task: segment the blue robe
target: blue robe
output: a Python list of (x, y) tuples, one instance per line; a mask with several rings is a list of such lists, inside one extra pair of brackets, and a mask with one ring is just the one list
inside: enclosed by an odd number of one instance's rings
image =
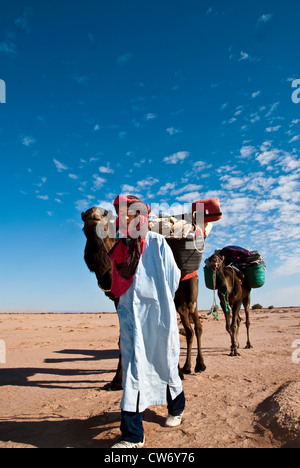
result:
[(129, 289), (121, 296), (118, 308), (120, 324), (120, 341), (122, 358), (123, 378), (122, 386), (124, 391), (120, 409), (131, 412), (142, 412), (151, 405), (160, 405), (166, 403), (167, 386), (169, 386), (172, 399), (176, 398), (182, 391), (182, 385), (178, 372), (178, 367), (180, 352), (180, 347), (176, 308), (173, 300), (180, 281), (181, 273), (176, 264), (171, 250), (163, 236), (153, 232), (149, 232), (146, 237), (146, 246), (139, 262), (134, 280)]

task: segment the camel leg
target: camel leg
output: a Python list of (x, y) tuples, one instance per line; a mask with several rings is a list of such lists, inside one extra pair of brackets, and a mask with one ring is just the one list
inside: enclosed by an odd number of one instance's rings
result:
[[(120, 352), (119, 357), (119, 358), (117, 370), (115, 375), (112, 381), (104, 386), (103, 389), (103, 390), (112, 391), (117, 391), (122, 390), (122, 357)], [(119, 350), (120, 348), (120, 338), (119, 340)]]
[(189, 309), (185, 303), (184, 305), (180, 307), (177, 309), (181, 319), (182, 324), (185, 330), (186, 335), (187, 347), (187, 355), (185, 364), (183, 368), (182, 367), (182, 372), (185, 374), (190, 374), (191, 372), (191, 361), (192, 345), (194, 333), (190, 322), (189, 315)]
[(197, 303), (194, 303), (193, 308), (193, 312), (191, 313), (195, 327), (195, 331), (197, 340), (197, 345), (198, 349), (197, 356), (195, 371), (200, 373), (205, 371), (206, 370), (206, 366), (204, 363), (204, 361), (201, 350), (201, 340), (203, 332), (203, 329), (201, 321), (199, 317)]
[[(230, 336), (230, 339), (232, 334), (231, 331), (230, 314), (231, 316), (230, 310), (228, 311), (224, 311), (223, 306), (222, 308), (224, 312), (226, 324), (226, 330)], [(222, 304), (221, 305), (222, 307)]]
[(246, 320), (247, 338), (247, 343), (245, 349), (249, 349), (253, 348), (250, 341), (250, 293), (243, 301), (243, 305), (245, 310)]
[(110, 390), (115, 391), (122, 390), (122, 357), (120, 352), (118, 366), (115, 377), (114, 378), (110, 385)]
[(241, 305), (241, 301), (240, 301), (232, 306), (232, 313), (231, 334), (232, 343), (231, 348), (231, 352), (230, 356), (239, 356), (239, 354), (237, 350), (238, 348), (238, 333), (241, 319), (240, 318), (239, 314)]
[(232, 342), (232, 336), (231, 323), (230, 318), (231, 320), (231, 311), (226, 307), (223, 295), (222, 295), (219, 293), (220, 304), (222, 309), (224, 313), (226, 324), (226, 330), (228, 333), (230, 337), (230, 338)]

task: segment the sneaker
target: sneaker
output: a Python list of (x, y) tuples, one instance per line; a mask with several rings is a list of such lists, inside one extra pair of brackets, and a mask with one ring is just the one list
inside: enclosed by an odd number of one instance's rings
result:
[(175, 416), (173, 416), (169, 414), (165, 422), (165, 427), (174, 427), (179, 426), (182, 422), (182, 418), (184, 413), (183, 412), (179, 415)]
[(143, 447), (145, 443), (145, 436), (144, 439), (142, 442), (135, 443), (122, 440), (111, 447), (113, 449), (124, 449), (139, 448), (143, 448)]

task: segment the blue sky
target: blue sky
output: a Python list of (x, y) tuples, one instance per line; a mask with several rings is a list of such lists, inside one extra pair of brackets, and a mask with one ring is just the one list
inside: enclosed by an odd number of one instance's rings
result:
[[(113, 311), (112, 305), (97, 288), (95, 279), (83, 262), (85, 239), (82, 232), (81, 211), (98, 204), (109, 208), (117, 193), (135, 193), (149, 203), (188, 203), (213, 196), (220, 198), (224, 216), (214, 227), (206, 247), (206, 258), (216, 249), (232, 244), (261, 251), (267, 265), (267, 282), (263, 289), (253, 291), (252, 302), (260, 302), (265, 306), (299, 305), (300, 237), (299, 181), (300, 105), (292, 101), (292, 80), (299, 79), (300, 5), (294, 1), (219, 1), (215, 0), (155, 1), (22, 1), (14, 0), (1, 6), (0, 29), (0, 78), (6, 82), (6, 104), (0, 104), (0, 185), (1, 221), (0, 310), (91, 311)], [(208, 308), (212, 302), (212, 293), (204, 288), (202, 266), (200, 276), (199, 309)]]

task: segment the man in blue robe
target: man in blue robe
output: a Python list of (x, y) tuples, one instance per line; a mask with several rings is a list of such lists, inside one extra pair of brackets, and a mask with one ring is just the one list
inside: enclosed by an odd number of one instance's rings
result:
[[(135, 197), (119, 197), (114, 202), (120, 220), (122, 204), (127, 210), (123, 217), (123, 232), (119, 220), (117, 224), (123, 236), (110, 253), (113, 269), (112, 293), (119, 298), (118, 312), (120, 323), (120, 341), (122, 358), (123, 378), (122, 386), (124, 391), (121, 403), (121, 425), (122, 439), (120, 443), (114, 445), (113, 448), (142, 448), (145, 442), (142, 418), (144, 410), (150, 406), (168, 403), (168, 415), (166, 426), (171, 427), (178, 426), (181, 422), (185, 404), (185, 398), (178, 370), (180, 351), (179, 335), (174, 297), (180, 281), (181, 273), (176, 264), (171, 250), (163, 236), (143, 228), (148, 227), (148, 217), (150, 208)], [(132, 236), (133, 230), (129, 227), (133, 222), (139, 236)]]

